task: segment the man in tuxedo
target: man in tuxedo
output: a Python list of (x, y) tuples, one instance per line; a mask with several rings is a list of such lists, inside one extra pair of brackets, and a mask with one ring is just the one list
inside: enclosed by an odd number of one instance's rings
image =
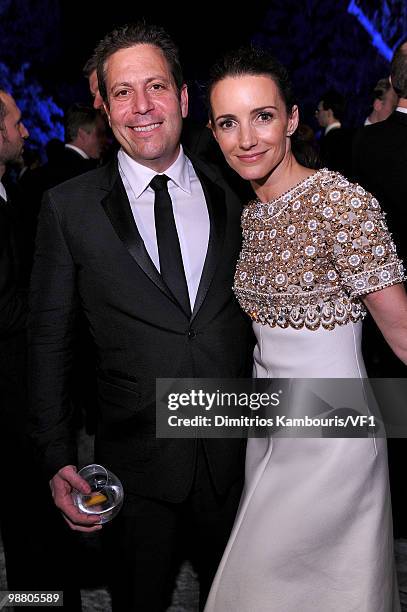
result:
[(391, 84), (389, 78), (380, 78), (373, 91), (372, 108), (371, 112), (365, 120), (364, 125), (371, 125), (378, 122), (386, 120), (392, 113), (395, 109), (398, 101), (398, 97)]
[(390, 76), (392, 85), (399, 98), (396, 110), (385, 120), (359, 130), (354, 137), (352, 159), (353, 175), (359, 182), (377, 197), (388, 217), (387, 221), (391, 231), (395, 234), (396, 243), (404, 260), (406, 259), (407, 253), (406, 222), (407, 182), (406, 166), (407, 162), (407, 41), (398, 47), (392, 59)]
[(72, 505), (71, 488), (88, 491), (76, 473), (76, 456), (72, 433), (67, 385), (71, 366), (71, 334), (78, 311), (85, 313), (95, 343), (98, 372), (99, 411), (95, 444), (96, 460), (112, 470), (124, 482), (125, 500), (120, 514), (103, 530), (108, 548), (109, 574), (114, 611), (163, 611), (168, 606), (182, 546), (186, 546), (200, 577), (202, 607), (232, 526), (241, 491), (244, 460), (244, 444), (239, 440), (157, 439), (155, 432), (155, 379), (163, 377), (250, 377), (252, 340), (250, 324), (242, 314), (232, 292), (234, 268), (241, 244), (240, 219), (241, 203), (213, 167), (206, 166), (180, 147), (182, 120), (187, 114), (188, 98), (175, 45), (163, 29), (143, 23), (121, 27), (107, 35), (97, 48), (99, 87), (112, 130), (121, 147), (113, 162), (51, 190), (46, 196), (40, 217), (32, 285), (30, 325), (31, 371), (35, 439), (41, 451), (55, 501), (72, 529), (84, 531), (98, 530), (97, 518), (84, 515)]
[(316, 112), (316, 118), (319, 124), (324, 130), (323, 134), (320, 141), (320, 154), (323, 165), (332, 170), (338, 171), (348, 176), (350, 169), (351, 141), (350, 132), (342, 126), (341, 122), (345, 111), (345, 101), (342, 95), (334, 90), (329, 90), (320, 99)]
[[(2, 488), (4, 492), (15, 489), (15, 480), (27, 454), (27, 446), (24, 434), (24, 413), (26, 409), (25, 380), (25, 327), (27, 311), (26, 297), (20, 282), (17, 242), (15, 235), (14, 211), (4, 185), (3, 180), (7, 164), (20, 160), (28, 133), (21, 119), (21, 113), (12, 97), (4, 91), (0, 91), (0, 429), (1, 433), (0, 456), (1, 463), (4, 467)], [(0, 524), (4, 547), (8, 584), (9, 588), (31, 588), (25, 582), (27, 578), (25, 559), (19, 559), (26, 533), (21, 536), (21, 515), (17, 504), (15, 509), (11, 506), (6, 497), (2, 495), (0, 506)], [(21, 580), (25, 583), (23, 587)]]
[[(26, 342), (27, 294), (26, 279), (22, 269), (22, 257), (19, 233), (21, 222), (20, 203), (8, 183), (5, 189), (4, 178), (7, 165), (20, 160), (28, 133), (22, 121), (21, 113), (13, 98), (4, 91), (0, 91), (0, 434), (0, 464), (2, 468), (2, 491), (0, 495), (0, 525), (4, 548), (8, 589), (13, 590), (63, 590), (65, 598), (64, 609), (72, 611), (81, 610), (79, 587), (75, 589), (73, 577), (76, 569), (67, 570), (70, 558), (72, 534), (61, 523), (53, 505), (47, 483), (36, 467), (35, 456), (27, 434), (28, 406), (26, 378)], [(55, 555), (62, 547), (66, 553), (59, 564), (55, 564)]]
[[(360, 129), (355, 136), (353, 144), (353, 177), (364, 187), (375, 195), (387, 216), (386, 220), (393, 235), (399, 253), (406, 263), (407, 255), (406, 203), (407, 199), (407, 40), (395, 50), (391, 64), (391, 84), (399, 98), (395, 111), (385, 120)], [(392, 496), (394, 529), (396, 537), (407, 537), (407, 506), (404, 492), (405, 486), (406, 440), (398, 439), (388, 440), (390, 479)], [(369, 375), (379, 377), (406, 377), (406, 368), (394, 355), (369, 317), (364, 329), (365, 359)]]
[(66, 112), (64, 117), (65, 145), (44, 165), (26, 174), (23, 186), (27, 192), (36, 197), (39, 204), (45, 191), (71, 178), (95, 168), (107, 143), (105, 122), (100, 112), (90, 107), (80, 104), (73, 104)]

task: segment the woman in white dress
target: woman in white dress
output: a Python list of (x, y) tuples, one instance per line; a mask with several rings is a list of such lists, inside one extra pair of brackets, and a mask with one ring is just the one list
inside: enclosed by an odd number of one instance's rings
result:
[[(291, 141), (298, 124), (298, 109), (293, 103), (287, 71), (264, 51), (247, 48), (229, 56), (214, 68), (209, 89), (212, 129), (229, 165), (252, 185), (257, 198), (246, 206), (242, 215), (243, 245), (236, 272), (234, 289), (242, 307), (252, 319), (257, 342), (254, 354), (254, 376), (278, 378), (363, 378), (366, 374), (361, 353), (361, 324), (367, 306), (396, 355), (407, 363), (407, 298), (402, 284), (404, 272), (377, 201), (360, 186), (329, 170), (314, 171), (299, 164), (291, 151)], [(394, 612), (400, 609), (394, 569), (390, 497), (388, 481), (386, 442), (383, 438), (277, 438), (248, 439), (245, 487), (235, 524), (205, 607), (205, 612)]]

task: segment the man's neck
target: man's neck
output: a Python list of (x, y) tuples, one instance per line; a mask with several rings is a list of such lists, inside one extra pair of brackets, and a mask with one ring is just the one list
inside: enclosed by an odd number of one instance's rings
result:
[(376, 111), (373, 110), (371, 114), (368, 117), (369, 120), (371, 124), (373, 124), (379, 121)]
[(326, 126), (325, 131), (325, 135), (332, 130), (335, 129), (341, 128), (341, 123), (338, 121), (336, 120), (331, 122)]
[(65, 147), (75, 151), (77, 153), (82, 157), (85, 159), (89, 159), (89, 157), (85, 150), (77, 144), (73, 142), (71, 142), (65, 144)]
[(402, 98), (400, 97), (397, 104), (398, 107), (407, 108), (407, 98)]

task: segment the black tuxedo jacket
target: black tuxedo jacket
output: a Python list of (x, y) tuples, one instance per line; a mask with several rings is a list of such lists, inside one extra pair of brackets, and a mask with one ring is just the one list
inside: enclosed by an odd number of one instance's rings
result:
[[(24, 424), (23, 411), (19, 403), (24, 394), (26, 379), (26, 328), (27, 306), (26, 293), (21, 286), (19, 269), (18, 246), (14, 231), (15, 215), (11, 203), (6, 203), (0, 196), (0, 432), (1, 436), (9, 435), (11, 430), (14, 434), (16, 428), (23, 432)], [(11, 441), (2, 439), (0, 444), (4, 447)], [(17, 436), (12, 442), (18, 447)]]
[(72, 178), (96, 168), (96, 161), (91, 159), (85, 159), (78, 153), (71, 149), (63, 147), (61, 152), (50, 161), (38, 168), (32, 170), (28, 170), (24, 173), (19, 182), (19, 186), (21, 193), (19, 197), (22, 203), (22, 211), (23, 215), (24, 229), (26, 236), (25, 243), (25, 255), (28, 261), (29, 268), (28, 272), (31, 273), (32, 262), (34, 251), (34, 245), (39, 212), (43, 196), (46, 191)]
[(42, 166), (33, 170), (26, 171), (21, 179), (21, 185), (28, 191), (34, 191), (35, 195), (41, 197), (45, 191), (59, 184), (95, 168), (97, 164), (95, 160), (83, 158), (79, 153), (72, 149), (64, 147), (57, 156)]
[(26, 297), (20, 279), (20, 262), (18, 241), (16, 237), (16, 230), (15, 226), (18, 221), (16, 214), (12, 207), (13, 205), (8, 202), (6, 203), (0, 196), (0, 344), (15, 336), (25, 331), (25, 327), (27, 311)]
[[(173, 501), (184, 499), (192, 483), (196, 448), (196, 440), (164, 440), (155, 438), (155, 378), (160, 377), (238, 377), (251, 375), (252, 332), (249, 320), (243, 315), (232, 293), (233, 275), (241, 244), (240, 216), (242, 203), (212, 168), (192, 159), (205, 194), (210, 220), (210, 234), (207, 254), (191, 321), (173, 297), (148, 255), (136, 226), (115, 160), (108, 165), (58, 186), (47, 194), (41, 211), (32, 281), (31, 310), (29, 325), (34, 426), (33, 435), (43, 454), (48, 476), (54, 475), (62, 466), (76, 462), (70, 427), (70, 408), (67, 383), (71, 366), (72, 329), (78, 309), (85, 313), (97, 352), (99, 411), (96, 438), (96, 457), (121, 478), (127, 491)], [(215, 487), (221, 494), (242, 475), (243, 445), (239, 440), (209, 440), (204, 443)]]
[(352, 161), (353, 169), (353, 178), (377, 197), (383, 209), (388, 215), (389, 230), (394, 233), (397, 245), (403, 258), (406, 259), (407, 253), (406, 222), (407, 198), (407, 114), (395, 111), (387, 120), (360, 129), (354, 137)]
[(321, 138), (320, 145), (320, 153), (322, 164), (332, 170), (341, 172), (344, 176), (349, 176), (351, 165), (351, 157), (352, 137), (349, 129), (341, 127), (332, 129), (325, 135)]

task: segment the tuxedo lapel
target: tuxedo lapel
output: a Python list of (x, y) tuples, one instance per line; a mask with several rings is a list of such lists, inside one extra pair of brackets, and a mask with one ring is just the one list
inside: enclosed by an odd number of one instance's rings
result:
[(225, 195), (223, 190), (217, 184), (207, 177), (195, 161), (193, 163), (195, 171), (201, 183), (204, 193), (207, 205), (210, 222), (210, 230), (207, 253), (192, 315), (193, 320), (205, 299), (218, 264), (220, 260), (224, 239), (226, 223), (226, 214)]
[(102, 205), (116, 233), (127, 249), (133, 258), (148, 277), (165, 295), (178, 304), (166, 285), (163, 281), (161, 276), (150, 258), (137, 228), (131, 209), (125, 189), (118, 173), (112, 187), (108, 195), (102, 201)]
[[(127, 194), (116, 167), (113, 168), (111, 186), (101, 203), (116, 233), (132, 257), (155, 285), (170, 299), (181, 308), (181, 306), (171, 293), (149, 256), (134, 220)], [(202, 186), (207, 205), (210, 223), (210, 229), (207, 253), (192, 315), (192, 320), (204, 302), (221, 255), (226, 225), (226, 212), (225, 195), (223, 189), (216, 184), (199, 160), (192, 159), (193, 166)]]

